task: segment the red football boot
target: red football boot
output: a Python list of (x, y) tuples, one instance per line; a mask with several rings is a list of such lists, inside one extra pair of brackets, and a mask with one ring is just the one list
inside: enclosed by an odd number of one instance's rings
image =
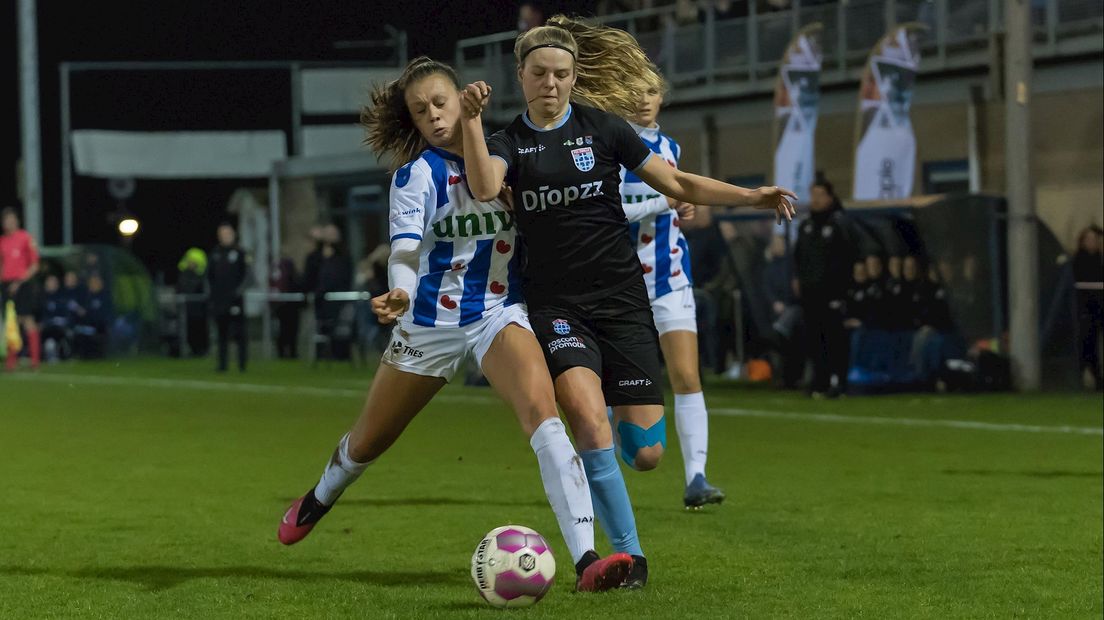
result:
[(329, 511), (330, 507), (322, 505), (316, 498), (313, 487), (308, 493), (294, 502), (285, 513), (278, 530), (278, 538), (284, 545), (290, 545), (300, 541), (308, 535), (319, 520)]
[(592, 550), (587, 552), (576, 566), (577, 576), (576, 591), (585, 592), (599, 592), (618, 588), (630, 574), (633, 566), (633, 559), (631, 555), (624, 553), (615, 553), (603, 558), (599, 558), (596, 552)]

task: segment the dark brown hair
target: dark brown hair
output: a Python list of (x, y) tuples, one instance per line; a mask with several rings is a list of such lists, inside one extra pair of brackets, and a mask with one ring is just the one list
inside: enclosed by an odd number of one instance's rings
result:
[(366, 131), (365, 143), (382, 159), (385, 154), (389, 155), (391, 170), (395, 169), (416, 158), (428, 145), (414, 124), (405, 100), (405, 90), (412, 84), (433, 74), (443, 74), (459, 91), (460, 82), (455, 70), (447, 64), (422, 56), (410, 61), (399, 78), (384, 85), (374, 85), (370, 97), (370, 103), (361, 109), (360, 122)]

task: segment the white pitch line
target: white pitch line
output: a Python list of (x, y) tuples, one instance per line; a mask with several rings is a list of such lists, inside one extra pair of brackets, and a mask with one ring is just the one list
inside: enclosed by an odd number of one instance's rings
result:
[[(9, 378), (35, 382), (41, 381), (74, 385), (109, 385), (118, 386), (185, 389), (204, 391), (248, 393), (267, 395), (292, 395), (349, 398), (361, 398), (367, 395), (368, 385), (359, 390), (344, 388), (275, 385), (250, 383), (237, 383), (201, 380), (70, 374), (42, 373), (44, 374), (11, 374)], [(490, 395), (485, 396), (443, 393), (437, 395), (433, 400), (482, 404), (489, 404), (500, 401), (497, 397)]]
[(746, 417), (838, 423), (915, 427), (936, 427), (1007, 432), (1044, 433), (1087, 435), (1104, 436), (1104, 428), (1069, 426), (1041, 426), (1010, 423), (996, 423), (960, 420), (901, 418), (857, 416), (796, 412), (790, 412), (728, 408), (710, 408), (709, 414), (736, 417)]
[[(303, 386), (288, 386), (248, 383), (236, 383), (200, 380), (44, 373), (40, 374), (11, 374), (8, 379), (84, 385), (109, 385), (162, 388), (183, 388), (206, 391), (249, 393), (268, 395), (294, 395), (351, 398), (361, 398), (367, 394), (367, 385), (364, 390)], [(733, 408), (710, 408), (710, 414), (731, 417), (751, 417), (767, 419), (798, 420), (834, 423), (913, 427), (935, 427), (1006, 432), (1044, 433), (1104, 436), (1104, 428), (1068, 426), (1044, 426), (959, 420), (900, 418), (887, 418), (833, 414), (760, 410)], [(502, 402), (496, 396), (442, 393), (433, 400), (458, 403), (493, 404)]]

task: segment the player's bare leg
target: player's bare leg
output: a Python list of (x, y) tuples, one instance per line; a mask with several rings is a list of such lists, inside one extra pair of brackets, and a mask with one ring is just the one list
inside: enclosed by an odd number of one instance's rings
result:
[(399, 370), (386, 364), (380, 365), (360, 415), (350, 432), (342, 438), (316, 486), (294, 502), (285, 514), (279, 528), (278, 539), (289, 546), (305, 538), (347, 487), (360, 476), (363, 470), (391, 446), (410, 422), (445, 384), (444, 379), (413, 374)]
[(613, 439), (606, 413), (605, 401), (599, 377), (589, 368), (573, 367), (560, 374), (554, 381), (557, 400), (571, 427), (585, 467), (597, 517), (617, 553), (599, 561), (596, 554), (584, 560), (591, 563), (577, 565), (578, 588), (583, 589), (592, 584), (600, 584), (603, 588), (620, 586), (630, 574), (637, 558), (643, 558), (636, 527), (635, 518), (621, 471), (614, 454)]
[[(651, 470), (658, 466), (664, 452), (665, 439), (664, 408), (660, 405), (630, 405), (613, 407), (612, 427), (617, 430), (613, 434), (623, 460), (637, 470), (642, 471)], [(621, 587), (635, 589), (644, 587), (648, 579), (648, 563), (643, 555), (633, 554), (634, 565)]]
[(687, 509), (697, 509), (707, 504), (724, 502), (725, 495), (722, 490), (709, 484), (705, 475), (705, 469), (708, 447), (708, 415), (705, 405), (699, 371), (697, 333), (685, 330), (676, 330), (660, 335), (660, 343), (667, 365), (668, 373), (675, 396), (675, 423), (683, 455), (686, 486), (683, 502)]

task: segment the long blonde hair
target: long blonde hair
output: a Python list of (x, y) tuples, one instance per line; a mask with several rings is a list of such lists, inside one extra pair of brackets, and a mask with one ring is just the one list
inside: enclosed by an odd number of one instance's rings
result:
[(381, 159), (386, 154), (390, 156), (389, 167), (393, 170), (415, 159), (429, 146), (414, 124), (405, 100), (405, 89), (417, 81), (434, 74), (443, 74), (459, 91), (460, 82), (455, 70), (447, 64), (422, 56), (410, 61), (398, 79), (383, 85), (374, 84), (370, 97), (370, 103), (361, 108), (360, 121), (366, 132), (365, 141)]
[(520, 70), (523, 66), (526, 55), (538, 46), (553, 46), (562, 48), (574, 55), (577, 80), (572, 92), (572, 99), (628, 119), (635, 115), (644, 91), (653, 84), (664, 84), (654, 63), (647, 56), (633, 36), (622, 30), (560, 15), (548, 19), (546, 25), (531, 29), (516, 38), (514, 52)]

